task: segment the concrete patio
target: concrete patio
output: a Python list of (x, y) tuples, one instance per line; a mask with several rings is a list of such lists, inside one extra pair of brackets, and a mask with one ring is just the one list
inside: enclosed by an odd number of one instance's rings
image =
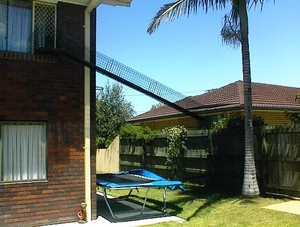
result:
[(98, 219), (82, 224), (78, 223), (78, 222), (62, 224), (54, 225), (50, 225), (47, 227), (51, 227), (55, 226), (60, 227), (83, 226), (88, 226), (86, 227), (95, 226), (118, 226), (127, 227), (136, 226), (140, 226), (158, 223), (164, 222), (173, 221), (181, 223), (185, 221), (180, 218), (175, 216), (171, 216), (163, 212), (147, 208), (147, 206), (144, 210), (143, 215), (140, 215), (141, 210), (142, 206), (128, 201), (111, 198), (109, 200), (110, 205), (115, 214), (119, 219), (117, 220), (112, 217), (107, 206), (106, 205), (104, 200), (102, 196), (98, 194), (97, 199), (97, 203)]

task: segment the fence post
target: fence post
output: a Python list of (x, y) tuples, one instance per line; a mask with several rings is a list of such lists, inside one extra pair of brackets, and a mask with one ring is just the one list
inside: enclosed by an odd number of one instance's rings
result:
[(263, 126), (261, 130), (261, 168), (261, 191), (263, 194), (264, 196), (267, 192), (267, 188), (268, 174), (268, 167), (269, 163), (268, 158), (268, 147), (266, 135), (267, 135), (267, 126)]

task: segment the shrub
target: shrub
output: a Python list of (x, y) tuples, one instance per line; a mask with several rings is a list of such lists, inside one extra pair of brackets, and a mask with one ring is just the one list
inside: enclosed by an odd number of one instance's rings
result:
[(146, 143), (152, 141), (156, 133), (156, 131), (152, 130), (148, 127), (137, 126), (135, 125), (130, 124), (126, 124), (122, 126), (120, 132), (120, 136), (124, 139), (128, 139), (134, 141), (141, 139)]
[[(212, 123), (212, 129), (218, 131), (218, 132), (226, 130), (234, 130), (232, 131), (240, 130), (244, 130), (244, 116), (234, 116), (229, 114), (225, 114), (216, 121)], [(264, 120), (262, 117), (254, 115), (253, 118), (253, 127), (256, 128), (260, 127), (265, 125)]]
[(187, 148), (185, 144), (186, 144), (187, 136), (187, 130), (182, 126), (177, 126), (173, 127), (169, 127), (162, 130), (163, 134), (165, 134), (167, 139), (168, 147), (167, 151), (166, 158), (167, 159), (165, 165), (170, 168), (172, 175), (176, 180), (177, 177), (178, 165), (180, 164), (180, 160), (178, 160), (178, 158), (182, 152), (184, 152)]

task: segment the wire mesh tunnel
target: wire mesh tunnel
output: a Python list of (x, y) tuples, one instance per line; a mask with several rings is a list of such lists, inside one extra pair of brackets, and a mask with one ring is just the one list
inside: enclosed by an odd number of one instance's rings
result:
[(79, 43), (74, 40), (64, 37), (64, 53), (68, 56), (76, 60), (81, 62), (87, 66), (108, 77), (128, 86), (169, 106), (185, 114), (198, 119), (201, 118), (196, 114), (187, 109), (189, 108), (187, 107), (196, 106), (196, 102), (192, 98), (184, 96), (184, 95), (149, 77), (117, 61), (97, 51), (91, 49)]
[(178, 92), (148, 77), (143, 74), (136, 71), (123, 64), (104, 55), (98, 52), (96, 54), (96, 65), (101, 68), (114, 74), (126, 80), (131, 82), (140, 87), (162, 98), (174, 103), (185, 98), (185, 96)]

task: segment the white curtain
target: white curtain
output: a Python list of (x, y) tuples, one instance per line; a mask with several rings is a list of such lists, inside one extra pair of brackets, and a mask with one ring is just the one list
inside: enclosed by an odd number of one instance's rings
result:
[(32, 5), (31, 1), (19, 0), (0, 0), (0, 39), (1, 37), (0, 45), (0, 49), (3, 50), (21, 52), (31, 52), (31, 35), (32, 31), (31, 27), (32, 15)]
[(6, 50), (6, 42), (7, 22), (7, 11), (6, 0), (0, 0), (0, 50)]
[(9, 0), (8, 17), (8, 50), (12, 51), (23, 52), (30, 52), (31, 46), (31, 13), (32, 11), (31, 6), (31, 2), (22, 0), (23, 1), (17, 0)]
[(18, 125), (9, 124), (5, 125), (2, 125), (2, 170), (2, 181), (34, 180), (41, 179), (46, 179), (46, 134), (45, 125)]

